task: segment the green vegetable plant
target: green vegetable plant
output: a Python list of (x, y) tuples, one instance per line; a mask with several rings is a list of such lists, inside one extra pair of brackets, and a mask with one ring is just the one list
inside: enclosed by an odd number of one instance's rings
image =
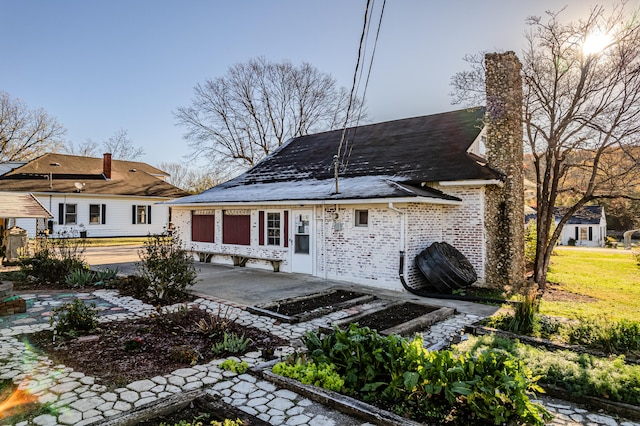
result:
[(331, 365), (337, 374), (344, 379), (344, 391), (359, 398), (388, 406), (398, 413), (416, 420), (441, 424), (516, 423), (541, 425), (551, 416), (543, 407), (530, 401), (531, 394), (543, 391), (536, 383), (538, 377), (534, 377), (524, 362), (505, 351), (490, 349), (472, 354), (456, 354), (447, 350), (431, 352), (423, 348), (422, 338), (418, 336), (411, 340), (398, 336), (382, 336), (370, 329), (352, 324), (345, 330), (335, 329), (328, 334), (307, 333), (304, 340), (312, 361), (317, 364)]
[(280, 362), (274, 365), (272, 371), (276, 374), (297, 380), (304, 384), (311, 385), (334, 391), (341, 391), (344, 385), (344, 380), (335, 370), (335, 366), (331, 364), (321, 363), (317, 364), (312, 361), (308, 361), (303, 354), (292, 354), (286, 361)]
[(228, 358), (220, 364), (220, 368), (227, 371), (231, 371), (238, 374), (244, 374), (248, 369), (248, 364), (244, 361), (240, 362), (232, 358)]

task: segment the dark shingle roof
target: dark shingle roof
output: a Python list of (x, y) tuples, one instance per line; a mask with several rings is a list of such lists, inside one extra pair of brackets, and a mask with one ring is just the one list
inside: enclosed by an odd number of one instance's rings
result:
[[(475, 157), (466, 152), (481, 131), (484, 108), (477, 108), (472, 110), (463, 110), (367, 125), (348, 129), (342, 151), (347, 153), (348, 164), (340, 177), (372, 176), (395, 176), (410, 182), (458, 180), (469, 179), (495, 179), (497, 174), (478, 164)], [(337, 130), (294, 138), (241, 177), (238, 183), (244, 184), (306, 178), (329, 179), (333, 177), (333, 156), (337, 153), (343, 130)]]
[(88, 194), (142, 196), (176, 198), (188, 195), (186, 192), (164, 181), (156, 176), (168, 176), (165, 172), (145, 163), (128, 161), (112, 160), (111, 179), (106, 179), (103, 174), (103, 158), (98, 158), (49, 153), (41, 156), (19, 167), (0, 177), (0, 191), (71, 193), (77, 192), (76, 181), (84, 184), (82, 192)]
[(480, 158), (467, 152), (481, 131), (485, 108), (476, 108), (361, 126), (347, 130), (342, 150), (346, 165), (340, 173), (340, 193), (336, 195), (333, 180), (333, 158), (337, 153), (343, 131), (338, 130), (298, 137), (290, 140), (250, 170), (236, 178), (200, 194), (175, 201), (179, 204), (195, 203), (290, 200), (379, 198), (417, 196), (450, 200), (457, 200), (440, 192), (420, 187), (421, 182), (497, 179), (498, 173), (486, 166)]
[[(571, 216), (567, 222), (567, 224), (581, 224), (585, 225), (590, 224), (599, 224), (602, 216), (602, 206), (583, 206)], [(560, 221), (563, 216), (565, 215), (569, 208), (570, 207), (554, 207), (554, 217), (556, 221)], [(525, 215), (525, 224), (530, 220), (535, 220), (537, 216), (536, 213), (533, 213)]]

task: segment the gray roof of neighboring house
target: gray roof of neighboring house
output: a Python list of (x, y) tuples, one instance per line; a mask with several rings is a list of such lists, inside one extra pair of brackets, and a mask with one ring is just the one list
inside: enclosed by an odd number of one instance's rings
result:
[(417, 197), (454, 201), (461, 200), (420, 184), (427, 182), (466, 180), (493, 180), (499, 178), (499, 174), (486, 165), (483, 159), (467, 152), (481, 131), (484, 107), (360, 126), (347, 129), (342, 149), (345, 164), (339, 174), (339, 194), (335, 193), (333, 158), (337, 153), (343, 131), (337, 130), (298, 137), (290, 140), (250, 170), (236, 178), (196, 195), (174, 200), (171, 204), (182, 204), (303, 200), (330, 200)]
[[(584, 206), (574, 213), (567, 222), (567, 224), (599, 224), (603, 213), (603, 206)], [(554, 218), (558, 221), (564, 216), (570, 207), (554, 207)], [(536, 213), (534, 213), (525, 215), (525, 223), (536, 218)]]
[(73, 193), (78, 192), (75, 183), (85, 184), (80, 192), (87, 194), (141, 196), (169, 198), (177, 198), (189, 194), (157, 177), (166, 175), (166, 173), (145, 163), (129, 161), (111, 160), (111, 179), (106, 179), (103, 173), (103, 158), (98, 158), (60, 154), (47, 153), (37, 158), (0, 176), (0, 191), (9, 191), (43, 193)]

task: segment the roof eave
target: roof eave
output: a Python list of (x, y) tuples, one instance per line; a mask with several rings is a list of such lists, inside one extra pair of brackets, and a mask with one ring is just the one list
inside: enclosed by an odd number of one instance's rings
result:
[(463, 205), (462, 200), (456, 199), (451, 199), (433, 198), (421, 196), (413, 197), (402, 197), (350, 199), (333, 199), (311, 200), (274, 200), (252, 201), (238, 201), (234, 202), (228, 201), (195, 203), (187, 203), (183, 204), (172, 202), (165, 203), (177, 208), (201, 208), (204, 206), (228, 206), (232, 207), (243, 206), (280, 205), (334, 205), (357, 204), (377, 204), (400, 203), (414, 203), (444, 205)]

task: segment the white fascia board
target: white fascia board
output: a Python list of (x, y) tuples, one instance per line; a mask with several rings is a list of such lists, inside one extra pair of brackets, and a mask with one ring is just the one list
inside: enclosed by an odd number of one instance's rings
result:
[(397, 198), (352, 199), (346, 199), (334, 200), (330, 199), (322, 200), (290, 200), (272, 201), (232, 202), (193, 203), (185, 204), (169, 204), (172, 208), (179, 209), (183, 208), (187, 209), (200, 208), (204, 208), (208, 206), (232, 207), (243, 206), (262, 206), (266, 205), (275, 206), (283, 205), (290, 206), (326, 205), (361, 204), (377, 204), (400, 203), (417, 203), (447, 205), (463, 205), (462, 201), (423, 197), (399, 197)]
[(441, 181), (437, 183), (441, 186), (477, 186), (492, 185), (496, 185), (500, 186), (505, 183), (498, 179), (490, 179), (488, 180), (471, 180), (449, 181)]
[(162, 202), (169, 201), (176, 198), (155, 196), (133, 195), (104, 194), (100, 194), (81, 192), (62, 193), (58, 192), (31, 192), (32, 195), (47, 197), (45, 196), (60, 197), (85, 197), (96, 198), (119, 199), (140, 199), (153, 200), (157, 202)]

